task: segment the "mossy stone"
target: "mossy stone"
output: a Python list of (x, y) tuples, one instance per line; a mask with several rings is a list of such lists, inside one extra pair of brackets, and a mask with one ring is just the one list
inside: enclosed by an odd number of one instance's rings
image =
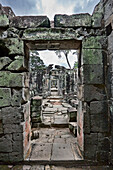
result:
[(0, 88), (0, 107), (9, 106), (10, 106), (11, 100), (11, 90), (7, 88)]
[(8, 15), (3, 14), (1, 15), (0, 16), (0, 27), (7, 27), (9, 24), (9, 20), (7, 16)]
[(9, 71), (10, 70), (21, 70), (21, 68), (23, 68), (24, 61), (24, 57), (22, 56), (16, 56), (14, 61), (7, 67)]
[(12, 60), (8, 57), (1, 57), (0, 60), (0, 70), (4, 68), (6, 65), (7, 67), (7, 64), (11, 63)]
[(5, 87), (23, 87), (23, 79), (24, 75), (21, 73), (11, 73), (7, 71), (4, 71), (0, 72), (0, 86)]

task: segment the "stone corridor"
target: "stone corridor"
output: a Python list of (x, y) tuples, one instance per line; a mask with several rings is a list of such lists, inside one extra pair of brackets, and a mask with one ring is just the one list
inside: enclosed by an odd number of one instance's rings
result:
[[(77, 137), (77, 121), (76, 123), (77, 110), (69, 104), (64, 99), (61, 95), (58, 95), (58, 89), (54, 88), (51, 88), (51, 95), (47, 97), (48, 98), (42, 100), (41, 123), (38, 124), (39, 127), (35, 128), (32, 129), (32, 135), (33, 133), (35, 139), (32, 140), (32, 149), (31, 154), (29, 158), (29, 160), (33, 161), (38, 160), (48, 160), (46, 161), (55, 160), (80, 160), (82, 159), (78, 152)], [(76, 129), (72, 130), (72, 127)], [(70, 114), (73, 113), (73, 115)], [(74, 120), (74, 122), (71, 121)]]

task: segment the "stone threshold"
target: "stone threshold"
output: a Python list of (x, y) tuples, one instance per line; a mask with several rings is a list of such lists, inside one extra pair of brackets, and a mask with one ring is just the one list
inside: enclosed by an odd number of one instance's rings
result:
[(73, 167), (84, 166), (109, 166), (113, 167), (112, 166), (109, 162), (102, 161), (96, 162), (97, 161), (92, 161), (88, 160), (90, 161), (84, 160), (68, 160), (64, 161), (60, 160), (53, 160), (47, 161), (49, 160), (32, 160), (34, 161), (29, 160), (25, 160), (25, 161), (16, 162), (10, 163), (12, 162), (0, 162), (0, 165), (51, 165), (58, 166), (67, 167), (71, 167), (75, 166)]

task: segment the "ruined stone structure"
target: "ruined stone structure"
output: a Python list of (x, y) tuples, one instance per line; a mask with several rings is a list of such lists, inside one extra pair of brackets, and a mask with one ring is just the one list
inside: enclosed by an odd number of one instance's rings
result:
[(69, 16), (65, 15), (55, 15), (54, 22), (54, 28), (51, 28), (49, 19), (45, 16), (15, 16), (11, 9), (0, 6), (0, 161), (10, 162), (23, 161), (30, 153), (31, 144), (30, 143), (31, 137), (30, 111), (29, 92), (29, 81), (28, 83), (29, 75), (29, 50), (35, 49), (40, 50), (74, 49), (79, 50), (78, 65), (78, 96), (79, 102), (77, 116), (77, 137), (79, 149), (85, 160), (100, 161), (109, 162), (113, 163), (113, 93), (112, 89), (113, 83), (113, 61), (113, 48), (112, 44), (113, 32), (113, 1), (109, 0), (101, 0), (99, 4), (96, 6), (92, 15), (86, 14), (77, 14)]
[(66, 96), (70, 97), (66, 94), (70, 94), (73, 93), (73, 94), (77, 92), (77, 70), (75, 69), (66, 69), (65, 67), (56, 65), (55, 67), (56, 67), (55, 69), (51, 68), (52, 69), (48, 69), (49, 65), (47, 68), (45, 72), (45, 74), (43, 74), (43, 79), (42, 77), (43, 83), (43, 90), (42, 90), (44, 97), (48, 97), (46, 96), (51, 95), (51, 90), (52, 88), (56, 88), (58, 90), (58, 94), (66, 97)]

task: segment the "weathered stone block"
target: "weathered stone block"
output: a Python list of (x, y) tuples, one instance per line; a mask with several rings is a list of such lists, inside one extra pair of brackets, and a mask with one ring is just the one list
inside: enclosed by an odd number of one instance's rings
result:
[(113, 54), (113, 48), (112, 44), (113, 36), (113, 30), (110, 35), (108, 37), (108, 52), (109, 54)]
[(83, 65), (83, 75), (84, 73), (83, 82), (85, 84), (104, 84), (104, 72), (103, 65)]
[(22, 142), (24, 134), (23, 136), (23, 133), (13, 133), (13, 136), (12, 137), (14, 141), (21, 141)]
[(85, 159), (89, 159), (90, 160), (95, 159), (96, 155), (97, 147), (98, 142), (97, 133), (93, 133), (89, 134), (85, 134), (84, 139), (84, 157)]
[(109, 159), (109, 155), (110, 157), (109, 152), (103, 151), (97, 151), (96, 156), (97, 154), (97, 161), (99, 162), (103, 161), (105, 164), (105, 162), (108, 163)]
[(23, 154), (18, 152), (11, 152), (13, 153), (9, 153), (9, 161), (14, 163), (15, 162), (21, 161), (25, 158), (23, 158)]
[(24, 46), (23, 41), (17, 38), (12, 38), (8, 39), (0, 40), (0, 52), (1, 50), (0, 56), (3, 56), (16, 55), (14, 56), (19, 55), (24, 55)]
[(104, 36), (90, 36), (92, 37), (88, 37), (84, 39), (83, 38), (82, 47), (82, 48), (89, 49), (95, 49), (93, 50), (97, 49), (96, 50), (98, 49), (107, 48), (107, 38)]
[(0, 14), (0, 27), (8, 27), (9, 25), (9, 20), (6, 14), (2, 14), (1, 16)]
[(99, 114), (92, 115), (90, 116), (91, 120), (91, 131), (94, 132), (108, 132), (109, 130), (109, 126), (108, 115), (107, 114), (97, 113)]
[(22, 102), (22, 89), (20, 90), (12, 89), (12, 93), (11, 104), (13, 106), (21, 106)]
[(107, 98), (105, 90), (105, 86), (99, 85), (82, 85), (78, 87), (78, 94), (77, 95), (78, 99), (82, 100), (83, 101), (90, 102), (95, 100), (98, 101), (102, 100), (106, 100)]
[(90, 108), (87, 103), (83, 104), (85, 105), (84, 108), (84, 119), (83, 123), (84, 133), (90, 133)]
[(1, 119), (0, 122), (0, 134), (3, 134), (3, 125)]
[(54, 20), (55, 27), (69, 27), (67, 28), (74, 27), (91, 27), (91, 16), (87, 13), (83, 14), (79, 14), (69, 15), (71, 16), (67, 15), (55, 15)]
[(109, 152), (110, 150), (110, 142), (108, 137), (99, 138), (98, 136), (98, 151), (105, 151)]
[(76, 108), (69, 108), (67, 112), (69, 117), (69, 122), (77, 122), (77, 112)]
[(4, 10), (9, 19), (14, 17), (15, 15), (12, 9), (8, 6), (3, 6), (3, 10)]
[(38, 117), (32, 117), (32, 123), (40, 123), (41, 121), (41, 120), (40, 116), (36, 116)]
[(97, 114), (99, 113), (106, 114), (107, 116), (108, 112), (108, 102), (106, 101), (94, 101), (90, 103), (90, 113), (93, 114)]
[(13, 27), (7, 29), (7, 34), (8, 38), (19, 38), (20, 34), (21, 36), (22, 31), (20, 31), (17, 29)]
[(24, 120), (26, 121), (29, 121), (30, 123), (30, 101), (26, 103), (27, 104), (22, 105), (22, 112), (24, 116)]
[(105, 13), (104, 11), (105, 15), (104, 13), (104, 19), (107, 20), (112, 13), (113, 15), (113, 2), (110, 0), (109, 0), (106, 2), (105, 9)]
[(9, 70), (14, 70), (23, 71), (25, 69), (26, 70), (24, 63), (24, 57), (22, 56), (16, 56), (14, 61), (12, 62), (11, 63), (7, 68)]
[(31, 106), (31, 111), (34, 112), (41, 112), (41, 107), (36, 105), (32, 105), (34, 106)]
[(8, 134), (13, 133), (23, 133), (25, 130), (25, 123), (24, 125), (22, 124), (23, 125), (13, 124), (5, 124), (4, 126), (3, 124), (4, 132), (5, 133), (7, 134), (10, 133)]
[(27, 88), (23, 88), (20, 90), (16, 89), (12, 89), (12, 93), (11, 104), (13, 106), (21, 106), (21, 104), (22, 104), (29, 100), (30, 95), (29, 94), (29, 89)]
[(11, 89), (5, 88), (0, 88), (0, 107), (9, 106), (10, 106), (11, 100)]
[(0, 153), (0, 161), (7, 162), (9, 161), (9, 154), (7, 153)]
[(92, 16), (92, 26), (93, 28), (97, 28), (102, 27), (102, 23), (103, 15), (101, 12), (95, 12)]
[(32, 98), (31, 103), (32, 105), (37, 106), (35, 105), (40, 106), (41, 106), (42, 102), (42, 97), (36, 96)]
[(2, 40), (8, 37), (8, 35), (7, 31), (4, 30), (4, 28), (2, 29), (0, 29), (0, 39), (2, 39)]
[(12, 152), (12, 135), (8, 135), (10, 134), (6, 135), (1, 138), (0, 139), (0, 152), (6, 152), (4, 153)]
[[(50, 29), (44, 28), (33, 28), (31, 29), (26, 29), (23, 33), (22, 39), (25, 40), (70, 40), (74, 39), (74, 40), (76, 39), (77, 40), (77, 35), (75, 30), (73, 29), (56, 28), (48, 28)], [(59, 49), (59, 45), (61, 44), (57, 43), (53, 43), (49, 45), (46, 43), (42, 43), (44, 44), (37, 44), (37, 48), (40, 49), (54, 49), (55, 48)], [(72, 45), (74, 49), (76, 45), (77, 46), (77, 48), (79, 44), (80, 46), (80, 41), (76, 41), (78, 42), (76, 44), (74, 41), (74, 44), (70, 42), (67, 46), (65, 42), (63, 45), (64, 50), (65, 48), (72, 49)], [(33, 44), (33, 47), (31, 43), (31, 47), (33, 48), (34, 46)], [(71, 47), (69, 44), (71, 43)]]
[(23, 142), (18, 140), (19, 141), (13, 141), (12, 144), (12, 148), (13, 152), (16, 152), (23, 153)]
[(82, 64), (103, 64), (103, 57), (104, 57), (101, 50), (97, 49), (83, 49), (82, 52)]
[(12, 60), (8, 57), (1, 57), (0, 60), (0, 71), (2, 69), (6, 66), (11, 63)]
[(3, 108), (1, 109), (2, 115), (2, 120), (4, 125), (7, 124), (13, 124), (16, 123), (14, 124), (19, 123), (23, 121), (23, 117), (21, 112), (21, 108), (15, 107), (5, 107), (7, 108)]
[(24, 86), (24, 82), (23, 84), (24, 80), (24, 75), (26, 74), (18, 73), (12, 73), (8, 71), (4, 71), (0, 72), (0, 86), (5, 87), (23, 87)]
[(47, 16), (16, 16), (10, 19), (10, 27), (23, 28), (34, 28), (41, 27), (45, 27), (49, 28), (50, 26), (50, 22)]
[(31, 117), (35, 117), (40, 115), (41, 113), (41, 109), (40, 111), (34, 112), (32, 112)]

